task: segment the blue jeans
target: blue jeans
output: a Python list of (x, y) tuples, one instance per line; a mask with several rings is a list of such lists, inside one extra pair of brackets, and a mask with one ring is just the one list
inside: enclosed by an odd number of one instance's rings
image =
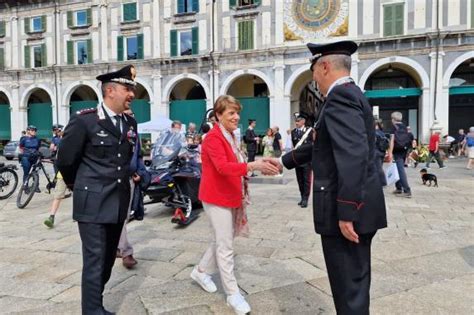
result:
[(404, 163), (405, 165), (405, 154), (402, 154), (398, 155), (394, 155), (394, 159), (396, 164), (399, 175), (399, 179), (395, 184), (397, 190), (401, 190), (406, 193), (411, 193), (411, 190), (408, 184), (407, 176), (405, 170)]
[(23, 182), (25, 182), (28, 176), (32, 166), (32, 164), (36, 163), (37, 157), (32, 158), (28, 155), (23, 155), (21, 159), (21, 163), (23, 170)]

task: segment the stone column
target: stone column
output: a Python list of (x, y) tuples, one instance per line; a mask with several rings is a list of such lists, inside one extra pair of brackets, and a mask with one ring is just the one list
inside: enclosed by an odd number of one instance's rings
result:
[[(162, 105), (162, 76), (163, 75), (159, 74), (152, 75), (153, 95), (154, 95), (153, 100), (150, 100), (150, 112), (151, 120), (155, 119), (160, 116), (163, 117), (170, 117), (167, 111), (167, 107)], [(152, 142), (156, 141), (158, 134), (153, 132), (151, 136), (152, 138)]]
[(109, 41), (108, 36), (109, 31), (108, 26), (107, 2), (106, 1), (99, 5), (100, 11), (100, 34), (101, 40), (100, 38), (101, 46), (101, 58), (96, 58), (105, 62), (109, 61), (108, 44)]
[(18, 30), (18, 18), (17, 16), (13, 16), (10, 18), (11, 22), (11, 55), (11, 68), (16, 69), (20, 68), (20, 62), (22, 54), (21, 55), (20, 45), (19, 45), (21, 42), (18, 35), (19, 35)]
[(152, 41), (153, 44), (152, 53), (153, 58), (159, 58), (161, 55), (160, 43), (162, 39), (161, 40), (160, 21), (161, 21), (160, 16), (160, 0), (153, 0), (152, 7), (152, 32), (151, 32), (153, 40)]
[(17, 140), (20, 138), (22, 130), (26, 130), (27, 124), (27, 113), (26, 108), (21, 108), (20, 99), (20, 86), (17, 82), (10, 84), (11, 98), (11, 102), (10, 106), (11, 114), (11, 140)]
[(273, 67), (274, 73), (274, 95), (270, 97), (270, 126), (278, 126), (280, 129), (280, 133), (284, 139), (285, 138), (286, 130), (290, 128), (291, 122), (290, 96), (284, 95), (285, 81), (284, 77), (284, 73), (285, 65), (281, 62)]
[[(431, 103), (429, 107), (429, 113), (421, 113), (424, 115), (428, 114), (428, 120), (425, 126), (428, 130), (423, 130), (423, 134), (429, 131), (434, 122), (436, 116), (437, 123), (443, 128), (443, 132), (448, 132), (448, 120), (449, 104), (443, 104), (443, 87), (442, 83), (443, 63), (444, 52), (438, 52), (438, 58), (436, 58), (436, 51), (429, 54), (431, 60), (430, 71), (430, 97)], [(436, 63), (438, 66), (438, 70), (436, 75)], [(434, 105), (436, 101), (436, 109)]]
[[(219, 96), (219, 77), (220, 71), (216, 70), (211, 70), (207, 73), (209, 74), (209, 79), (210, 85), (209, 83), (210, 89), (210, 95), (207, 96), (207, 100), (206, 109), (210, 109), (213, 108), (213, 105), (215, 101)], [(213, 82), (213, 77), (214, 79), (214, 85)]]

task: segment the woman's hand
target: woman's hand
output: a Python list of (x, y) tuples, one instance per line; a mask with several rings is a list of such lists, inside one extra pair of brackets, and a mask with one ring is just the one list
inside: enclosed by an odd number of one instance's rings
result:
[(258, 170), (264, 175), (275, 175), (279, 174), (279, 168), (271, 163), (263, 160), (256, 160), (258, 161), (251, 162), (247, 164), (248, 166), (248, 170), (251, 171)]

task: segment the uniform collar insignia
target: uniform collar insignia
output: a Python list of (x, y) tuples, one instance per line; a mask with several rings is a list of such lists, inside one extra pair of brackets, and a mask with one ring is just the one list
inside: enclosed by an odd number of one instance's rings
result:
[(97, 134), (96, 132), (97, 136), (102, 137), (108, 137), (108, 134), (106, 133), (102, 130), (98, 133)]
[(97, 113), (99, 120), (103, 120), (107, 118), (106, 117), (104, 111), (104, 110), (101, 103), (100, 103), (97, 108)]

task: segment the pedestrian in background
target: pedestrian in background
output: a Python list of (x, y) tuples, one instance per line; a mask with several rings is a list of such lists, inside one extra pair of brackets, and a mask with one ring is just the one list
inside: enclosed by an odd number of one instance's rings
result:
[[(308, 200), (310, 195), (311, 183), (311, 166), (310, 162), (305, 164), (295, 166), (295, 171), (300, 194), (300, 200), (297, 204), (302, 208), (306, 208), (308, 205)], [(293, 129), (291, 133), (292, 145), (293, 148), (297, 148), (298, 146), (310, 144), (312, 140), (312, 135), (309, 135), (310, 129), (305, 126), (306, 122), (306, 116), (302, 114), (298, 114), (295, 119), (296, 128)]]
[(429, 141), (429, 155), (425, 166), (428, 170), (430, 168), (430, 164), (433, 157), (434, 157), (438, 164), (440, 169), (446, 168), (443, 163), (439, 150), (440, 141), (440, 137), (441, 131), (437, 130), (434, 130), (432, 134)]
[(270, 128), (268, 128), (265, 135), (262, 140), (262, 144), (264, 148), (263, 153), (263, 157), (274, 157), (274, 151), (273, 147), (274, 139), (273, 130)]
[[(28, 176), (31, 169), (32, 165), (36, 163), (36, 162), (39, 157), (39, 149), (41, 145), (41, 140), (36, 137), (37, 128), (33, 125), (27, 126), (27, 132), (26, 136), (21, 138), (19, 145), (21, 157), (20, 160), (23, 170), (23, 183), (25, 182)], [(37, 187), (35, 192), (40, 192), (39, 188)]]
[(396, 187), (394, 194), (401, 197), (411, 198), (412, 196), (411, 190), (405, 170), (405, 161), (408, 149), (412, 144), (411, 136), (410, 136), (406, 127), (402, 122), (403, 116), (401, 112), (394, 112), (391, 114), (392, 126), (389, 132), (390, 134), (390, 146), (388, 150), (388, 161), (390, 162), (395, 161), (400, 179), (395, 183)]
[(383, 163), (388, 149), (390, 145), (390, 143), (385, 134), (383, 130), (383, 123), (380, 119), (375, 121), (375, 159), (376, 165), (379, 175), (382, 186), (387, 186), (386, 178), (385, 174), (383, 170)]
[(216, 292), (217, 288), (211, 277), (214, 272), (218, 270), (223, 287), (227, 297), (227, 302), (237, 314), (244, 314), (250, 312), (250, 307), (240, 292), (234, 273), (233, 242), (235, 236), (248, 236), (248, 225), (246, 211), (249, 196), (248, 191), (247, 174), (257, 169), (266, 175), (278, 175), (278, 168), (262, 160), (247, 162), (234, 134), (238, 126), (242, 107), (239, 101), (230, 95), (222, 95), (215, 101), (214, 108), (218, 122), (208, 134), (202, 145), (202, 176), (199, 191), (199, 198), (202, 202), (204, 210), (210, 221), (212, 240), (198, 265), (195, 266), (190, 276), (207, 292)]
[[(246, 144), (246, 148), (248, 156), (248, 162), (252, 162), (255, 161), (255, 158), (257, 150), (257, 145), (260, 139), (257, 136), (255, 132), (255, 128), (257, 123), (255, 119), (250, 119), (248, 120), (249, 124), (248, 129), (247, 129), (244, 137), (244, 141)], [(251, 177), (257, 176), (252, 170)]]
[(282, 153), (283, 147), (283, 143), (281, 134), (279, 132), (279, 128), (278, 126), (274, 126), (272, 129), (274, 134), (273, 149), (275, 158), (276, 157), (280, 157)]
[(469, 129), (469, 133), (467, 135), (464, 140), (468, 155), (468, 162), (466, 168), (470, 170), (471, 168), (472, 170), (472, 166), (474, 163), (474, 127), (470, 127)]

